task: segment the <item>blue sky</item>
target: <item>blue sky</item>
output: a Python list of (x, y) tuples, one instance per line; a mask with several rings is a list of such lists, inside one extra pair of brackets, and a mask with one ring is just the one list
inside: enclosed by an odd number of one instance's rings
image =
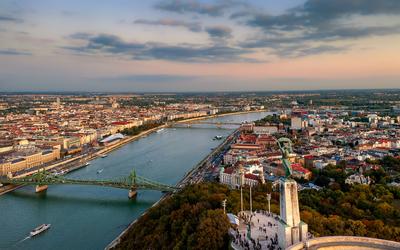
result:
[(114, 0), (65, 1), (49, 0), (1, 0), (0, 5), (0, 91), (30, 91), (34, 90), (57, 91), (174, 91), (324, 89), (341, 88), (395, 88), (400, 86), (400, 0), (282, 0), (278, 1), (202, 0), (154, 0), (148, 1)]

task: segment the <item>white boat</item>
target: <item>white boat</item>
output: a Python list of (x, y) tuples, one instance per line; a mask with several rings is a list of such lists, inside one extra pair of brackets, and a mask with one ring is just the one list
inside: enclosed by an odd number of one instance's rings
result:
[(30, 236), (35, 236), (49, 229), (51, 225), (52, 224), (43, 224), (34, 229), (30, 232)]
[(99, 174), (104, 170), (102, 169), (101, 169), (97, 171), (97, 174)]
[(100, 158), (105, 158), (109, 155), (106, 154), (104, 154), (100, 156), (102, 157)]
[(162, 132), (164, 129), (165, 128), (160, 128), (162, 129), (158, 129), (157, 132), (158, 133)]
[(84, 166), (89, 166), (91, 163), (90, 162), (86, 162)]
[(223, 137), (220, 135), (218, 135), (214, 137), (213, 140), (221, 140)]

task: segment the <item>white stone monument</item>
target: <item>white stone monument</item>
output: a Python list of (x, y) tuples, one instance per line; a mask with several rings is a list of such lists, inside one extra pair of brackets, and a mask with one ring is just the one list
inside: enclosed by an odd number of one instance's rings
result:
[(300, 220), (300, 214), (298, 200), (298, 190), (296, 181), (290, 178), (292, 172), (289, 159), (289, 154), (293, 152), (290, 139), (286, 138), (281, 138), (277, 141), (282, 154), (282, 162), (285, 168), (286, 177), (281, 179), (279, 184), (280, 188), (280, 215), (281, 219), (278, 223), (278, 243), (281, 248), (285, 249), (294, 244), (307, 240), (308, 225)]
[(300, 214), (298, 200), (298, 196), (297, 185), (296, 181), (289, 179), (280, 179), (280, 215), (281, 219), (278, 225), (278, 243), (281, 248), (285, 249), (290, 246), (299, 242), (307, 240), (308, 225), (300, 220)]

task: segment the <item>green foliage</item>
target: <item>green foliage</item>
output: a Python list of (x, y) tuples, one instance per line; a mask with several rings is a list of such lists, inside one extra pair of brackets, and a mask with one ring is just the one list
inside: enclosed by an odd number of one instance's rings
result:
[(150, 129), (155, 128), (162, 125), (162, 124), (158, 122), (153, 122), (155, 123), (147, 123), (137, 127), (128, 128), (123, 130), (122, 132), (123, 134), (132, 136), (137, 135), (142, 132)]
[(259, 120), (255, 121), (255, 125), (259, 126), (264, 125), (268, 124), (266, 123), (273, 124), (278, 124), (282, 123), (286, 125), (290, 125), (291, 122), (290, 119), (281, 119), (279, 116), (275, 115), (269, 115)]
[(227, 187), (220, 185), (206, 184), (189, 186), (179, 193), (162, 201), (158, 206), (152, 208), (143, 216), (136, 223), (123, 238), (121, 242), (115, 249), (201, 249), (219, 249), (227, 249), (229, 242), (228, 230), (230, 226), (228, 219), (223, 213), (221, 206), (221, 201), (226, 198), (228, 191)]
[[(221, 204), (222, 200), (227, 199), (227, 212), (237, 214), (240, 210), (240, 190), (233, 190), (224, 185), (213, 183), (204, 183), (188, 186), (173, 196), (167, 198), (151, 209), (135, 223), (131, 229), (125, 234), (116, 249), (228, 249), (229, 243), (228, 230), (230, 226), (227, 218), (223, 213)], [(341, 235), (348, 235), (372, 237), (400, 241), (400, 192), (398, 188), (377, 184), (371, 186), (363, 185), (354, 185), (343, 191), (338, 183), (336, 188), (332, 184), (320, 191), (312, 190), (305, 190), (299, 193), (299, 200), (302, 220), (309, 225), (309, 230), (316, 236)], [(252, 190), (253, 200), (253, 210), (267, 210), (267, 193), (272, 193), (271, 211), (279, 214), (279, 193), (273, 191), (270, 183), (256, 187)], [(336, 178), (340, 178), (344, 165), (337, 167), (332, 166), (327, 168), (327, 173)], [(249, 210), (249, 188), (243, 188), (244, 209)]]
[(400, 172), (400, 159), (395, 158), (391, 156), (385, 156), (380, 162), (385, 169), (392, 170), (399, 172)]
[(380, 238), (391, 240), (400, 241), (400, 213), (397, 206), (399, 190), (385, 185), (378, 184), (373, 186), (363, 185), (357, 185), (353, 186), (347, 191), (335, 190), (330, 186), (319, 191), (313, 190), (305, 190), (300, 193), (301, 219), (309, 224), (309, 229), (315, 236), (340, 235), (350, 235)]
[[(116, 249), (228, 249), (229, 243), (228, 231), (230, 224), (227, 218), (223, 213), (221, 204), (222, 200), (227, 199), (227, 212), (236, 213), (240, 210), (240, 190), (231, 190), (227, 186), (215, 183), (205, 183), (188, 186), (173, 196), (167, 198), (158, 204), (156, 207), (150, 208), (148, 212), (140, 218), (122, 239), (120, 244), (116, 246)], [(267, 209), (266, 204), (267, 204), (266, 193), (272, 191), (271, 185), (263, 185), (253, 189), (253, 209)], [(280, 210), (277, 201), (279, 197), (278, 193), (272, 193), (271, 210), (276, 213)], [(245, 203), (244, 209), (249, 209), (249, 188), (243, 188), (243, 196)]]

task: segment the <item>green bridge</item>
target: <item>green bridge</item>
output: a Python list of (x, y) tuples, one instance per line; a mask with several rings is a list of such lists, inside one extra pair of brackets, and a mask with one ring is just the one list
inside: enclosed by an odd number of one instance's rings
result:
[(55, 175), (45, 171), (40, 171), (32, 175), (20, 178), (5, 178), (7, 177), (0, 178), (0, 183), (6, 184), (23, 185), (36, 185), (36, 192), (40, 192), (46, 190), (48, 185), (91, 185), (109, 187), (124, 189), (129, 190), (129, 198), (135, 198), (137, 194), (137, 190), (156, 190), (164, 192), (172, 192), (177, 190), (177, 188), (172, 186), (167, 185), (150, 180), (140, 176), (137, 176), (133, 169), (129, 176), (117, 179), (111, 180), (95, 180), (73, 179), (62, 177), (64, 176)]

